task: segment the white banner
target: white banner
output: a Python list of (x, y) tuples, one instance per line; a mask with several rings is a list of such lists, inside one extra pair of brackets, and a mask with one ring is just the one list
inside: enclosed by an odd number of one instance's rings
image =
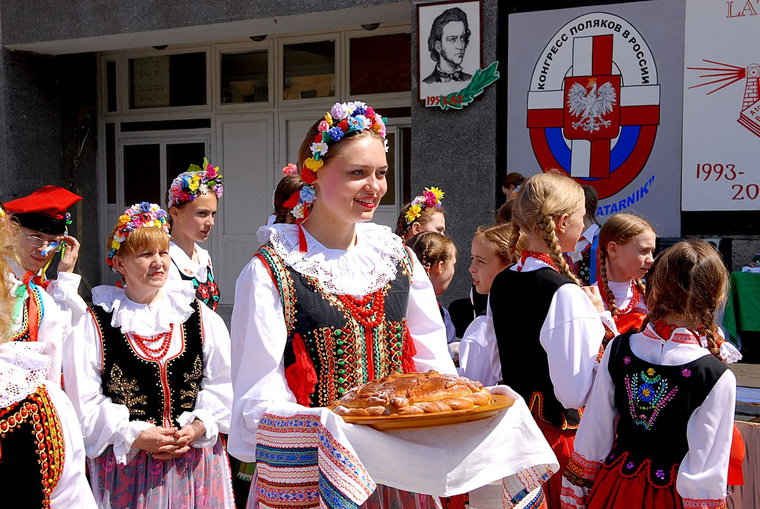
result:
[(683, 143), (682, 162), (682, 210), (687, 211), (706, 211), (755, 210), (760, 208), (760, 46), (760, 0), (689, 0), (686, 4)]

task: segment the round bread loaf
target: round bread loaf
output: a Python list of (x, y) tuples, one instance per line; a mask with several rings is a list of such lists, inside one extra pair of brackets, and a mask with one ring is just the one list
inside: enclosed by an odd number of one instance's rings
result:
[(341, 415), (363, 416), (400, 415), (445, 412), (489, 405), (493, 402), (493, 397), (488, 389), (484, 388), (482, 384), (457, 375), (444, 375), (432, 370), (425, 373), (392, 374), (349, 390), (340, 400), (334, 411)]

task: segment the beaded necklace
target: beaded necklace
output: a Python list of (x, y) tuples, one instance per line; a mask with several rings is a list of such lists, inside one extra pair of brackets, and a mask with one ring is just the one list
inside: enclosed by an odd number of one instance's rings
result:
[(521, 271), (527, 258), (534, 258), (543, 262), (548, 265), (557, 272), (561, 273), (559, 269), (551, 258), (547, 253), (543, 253), (532, 251), (526, 251), (528, 250), (522, 252), (521, 259), (521, 267), (518, 268), (518, 271)]
[[(159, 335), (153, 338), (146, 338), (136, 334), (126, 335), (132, 338), (139, 347), (143, 355), (152, 361), (159, 362), (165, 357), (171, 345), (173, 330), (173, 324), (170, 324), (170, 330)], [(161, 341), (158, 347), (154, 348), (148, 345), (148, 343), (154, 343), (158, 341)]]
[(629, 313), (636, 310), (638, 305), (641, 300), (641, 296), (640, 291), (632, 278), (631, 281), (632, 296), (630, 300), (628, 305), (624, 308), (619, 308), (617, 313), (623, 315)]
[(383, 289), (380, 289), (359, 299), (349, 295), (335, 295), (349, 311), (351, 316), (363, 327), (365, 338), (365, 346), (367, 354), (367, 371), (370, 377), (374, 377), (374, 351), (373, 330), (381, 324), (385, 318)]

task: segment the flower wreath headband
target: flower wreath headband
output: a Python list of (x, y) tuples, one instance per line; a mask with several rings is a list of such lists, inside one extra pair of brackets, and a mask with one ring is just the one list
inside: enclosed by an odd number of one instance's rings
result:
[(191, 164), (186, 172), (181, 173), (173, 180), (169, 190), (169, 194), (167, 208), (178, 205), (185, 202), (194, 201), (198, 195), (207, 193), (213, 191), (217, 198), (221, 198), (223, 194), (223, 185), (222, 176), (219, 172), (219, 168), (211, 165), (205, 157), (201, 167)]
[(161, 228), (168, 236), (169, 232), (167, 221), (167, 212), (160, 208), (159, 205), (147, 202), (144, 202), (134, 205), (127, 209), (119, 218), (117, 227), (107, 251), (107, 263), (115, 273), (113, 258), (121, 246), (128, 236), (139, 228), (148, 227)]
[(425, 188), (422, 195), (416, 196), (412, 201), (410, 206), (405, 215), (406, 228), (408, 229), (421, 215), (422, 211), (433, 207), (440, 210), (442, 205), (442, 199), (445, 193), (436, 187), (431, 187), (429, 188)]
[[(386, 119), (375, 113), (372, 107), (363, 102), (357, 101), (345, 103), (335, 103), (330, 111), (326, 113), (323, 120), (318, 124), (318, 133), (310, 147), (312, 155), (303, 162), (300, 175), (305, 184), (300, 191), (293, 194), (282, 206), (291, 208), (291, 213), (299, 221), (305, 220), (309, 214), (310, 206), (313, 202), (316, 194), (312, 184), (316, 181), (316, 173), (324, 164), (323, 157), (327, 154), (329, 145), (336, 143), (349, 133), (370, 130), (377, 132), (383, 138), (386, 152), (389, 150), (386, 135)], [(294, 175), (299, 174), (299, 170), (295, 164), (290, 163), (283, 170), (284, 175)]]

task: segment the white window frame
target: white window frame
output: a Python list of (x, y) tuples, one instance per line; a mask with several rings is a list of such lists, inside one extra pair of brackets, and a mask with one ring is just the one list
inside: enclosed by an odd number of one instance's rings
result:
[[(267, 39), (260, 42), (214, 44), (213, 80), (212, 93), (214, 94), (213, 104), (217, 113), (222, 114), (240, 112), (241, 110), (250, 111), (272, 110), (275, 105), (275, 63), (276, 59), (275, 44), (273, 40)], [(268, 100), (264, 102), (222, 104), (221, 99), (221, 80), (222, 76), (221, 63), (223, 54), (231, 54), (242, 53), (266, 50), (268, 57), (267, 71), (268, 75)]]

